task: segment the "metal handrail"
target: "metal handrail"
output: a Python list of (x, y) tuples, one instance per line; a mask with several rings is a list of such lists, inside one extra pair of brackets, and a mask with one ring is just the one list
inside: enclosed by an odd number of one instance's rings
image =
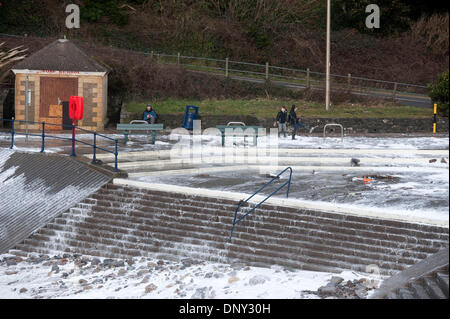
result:
[[(231, 242), (232, 237), (235, 226), (247, 216), (257, 209), (259, 207), (266, 201), (280, 190), (287, 185), (286, 199), (288, 198), (292, 176), (292, 167), (287, 167), (276, 176), (272, 178), (272, 180), (267, 183), (258, 190), (252, 195), (238, 205), (234, 213), (233, 224), (230, 234), (229, 242)], [(269, 185), (276, 179), (278, 179), (285, 171), (290, 170), (289, 179), (263, 200), (258, 203), (258, 204), (245, 214), (237, 220), (237, 214), (240, 208), (265, 188)]]
[(341, 128), (341, 140), (343, 143), (344, 137), (344, 130), (342, 125), (341, 124), (333, 123), (329, 123), (324, 126), (323, 135), (324, 140), (326, 137), (326, 128), (329, 126), (336, 126)]
[(226, 125), (228, 126), (237, 125), (242, 126), (246, 126), (244, 122), (230, 122)]
[[(51, 138), (63, 140), (70, 140), (72, 143), (72, 151), (71, 156), (76, 156), (75, 149), (76, 142), (89, 146), (93, 146), (93, 156), (92, 163), (96, 163), (96, 153), (97, 149), (113, 154), (115, 156), (115, 160), (114, 171), (117, 172), (118, 170), (118, 140), (109, 137), (96, 132), (80, 128), (74, 125), (63, 124), (47, 123), (45, 121), (39, 122), (27, 121), (23, 120), (9, 119), (0, 118), (0, 122), (2, 121), (11, 122), (11, 129), (8, 131), (0, 130), (0, 134), (1, 133), (11, 134), (11, 141), (10, 148), (13, 149), (15, 140), (14, 137), (15, 135), (38, 136), (42, 138), (41, 149), (42, 154), (45, 150), (45, 138)], [(72, 130), (72, 137), (63, 137), (55, 135), (50, 135), (46, 134), (45, 127), (47, 125), (66, 127), (70, 127)], [(14, 126), (15, 126), (15, 122), (42, 125), (42, 132), (39, 134), (19, 132), (15, 131)], [(97, 146), (97, 137), (101, 137), (110, 140), (114, 141), (115, 145), (114, 151), (113, 151)], [(76, 139), (75, 134), (76, 129), (93, 135), (93, 144), (83, 141)]]

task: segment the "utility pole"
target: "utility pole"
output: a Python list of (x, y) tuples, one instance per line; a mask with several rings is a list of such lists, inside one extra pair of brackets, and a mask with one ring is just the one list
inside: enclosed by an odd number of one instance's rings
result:
[(331, 21), (331, 0), (327, 0), (327, 18), (326, 33), (327, 31), (326, 38), (326, 110), (329, 111), (330, 109), (330, 43)]
[(29, 97), (29, 77), (28, 72), (26, 76), (25, 95), (25, 112), (26, 136), (26, 140), (28, 143), (28, 128), (29, 110), (29, 102), (30, 104)]

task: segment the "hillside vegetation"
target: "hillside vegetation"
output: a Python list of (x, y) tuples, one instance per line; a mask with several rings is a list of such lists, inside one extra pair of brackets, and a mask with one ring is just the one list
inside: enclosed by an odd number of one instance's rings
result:
[[(130, 0), (85, 0), (81, 1), (39, 0), (10, 0), (0, 2), (0, 32), (59, 37), (64, 35), (84, 41), (137, 50), (142, 50), (221, 58), (228, 57), (235, 60), (262, 63), (267, 61), (274, 65), (307, 68), (317, 71), (324, 71), (326, 1), (318, 0)], [(376, 1), (381, 9), (381, 28), (369, 30), (365, 26), (365, 6), (373, 1), (333, 0), (332, 43), (332, 72), (424, 85), (435, 80), (438, 74), (448, 68), (448, 33), (449, 23), (447, 9), (422, 1)], [(65, 6), (70, 3), (80, 3), (82, 17), (81, 28), (70, 30), (65, 28)]]

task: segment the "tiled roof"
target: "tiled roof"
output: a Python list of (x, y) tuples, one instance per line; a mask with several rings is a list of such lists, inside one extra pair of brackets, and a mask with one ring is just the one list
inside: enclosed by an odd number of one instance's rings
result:
[(40, 50), (34, 53), (30, 56), (16, 64), (12, 69), (25, 70), (27, 69), (32, 70), (43, 70), (62, 71), (85, 72), (107, 72), (107, 69), (92, 59), (71, 41), (64, 39), (59, 39)]

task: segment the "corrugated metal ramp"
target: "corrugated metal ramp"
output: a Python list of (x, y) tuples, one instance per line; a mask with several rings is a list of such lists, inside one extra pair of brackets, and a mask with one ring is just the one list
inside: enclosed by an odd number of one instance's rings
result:
[(19, 152), (7, 149), (0, 149), (0, 253), (4, 253), (23, 240), (35, 231), (97, 190), (109, 181), (109, 177), (89, 167), (66, 156)]

